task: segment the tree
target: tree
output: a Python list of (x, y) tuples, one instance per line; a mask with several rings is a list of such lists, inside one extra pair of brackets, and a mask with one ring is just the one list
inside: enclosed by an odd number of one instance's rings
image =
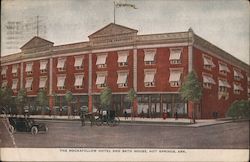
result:
[(36, 99), (39, 106), (41, 106), (42, 110), (41, 108), (41, 112), (43, 116), (45, 112), (44, 112), (46, 108), (47, 105), (48, 107), (48, 99), (47, 92), (44, 90), (40, 90), (37, 95), (37, 98)]
[(102, 107), (104, 109), (110, 109), (111, 102), (112, 96), (112, 90), (108, 87), (107, 87), (104, 89), (103, 90), (100, 95), (101, 108)]
[(20, 89), (17, 95), (16, 99), (16, 103), (18, 106), (18, 114), (22, 114), (23, 112), (24, 107), (27, 103), (27, 94), (25, 89)]
[(71, 114), (71, 103), (73, 99), (73, 95), (71, 91), (67, 91), (65, 95), (65, 99), (68, 105), (68, 118)]
[(11, 88), (7, 87), (4, 89), (0, 89), (0, 105), (1, 109), (3, 109), (6, 113), (10, 112), (8, 113), (12, 112), (15, 106), (15, 102), (13, 100), (13, 92)]
[(133, 104), (136, 97), (136, 93), (134, 89), (132, 87), (128, 92), (127, 96), (131, 106), (131, 119), (132, 119), (134, 111), (134, 107)]
[[(182, 98), (186, 101), (188, 101), (192, 103), (199, 103), (202, 96), (202, 87), (195, 72), (193, 71), (191, 71), (188, 75), (180, 89), (180, 91)], [(195, 110), (193, 110), (193, 117), (194, 123), (196, 117)]]
[(229, 108), (226, 114), (227, 117), (230, 117), (234, 119), (238, 119), (241, 118), (246, 119), (250, 119), (250, 109), (249, 105), (250, 103), (249, 103), (250, 101), (244, 100), (237, 101), (239, 100), (235, 101), (234, 101)]

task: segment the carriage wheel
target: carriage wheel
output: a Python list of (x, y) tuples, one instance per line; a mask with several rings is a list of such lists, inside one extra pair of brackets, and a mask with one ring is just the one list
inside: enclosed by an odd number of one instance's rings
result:
[(97, 126), (101, 126), (102, 124), (102, 119), (98, 118), (95, 120), (95, 122)]
[(118, 121), (115, 119), (108, 121), (108, 125), (112, 127), (118, 125)]

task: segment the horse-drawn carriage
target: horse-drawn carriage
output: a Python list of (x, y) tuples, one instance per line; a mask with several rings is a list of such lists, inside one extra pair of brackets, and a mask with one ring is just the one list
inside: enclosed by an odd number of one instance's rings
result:
[(82, 126), (86, 125), (85, 124), (85, 120), (88, 119), (90, 122), (92, 127), (93, 124), (94, 125), (100, 126), (105, 125), (112, 126), (116, 126), (120, 123), (120, 119), (119, 118), (116, 114), (115, 110), (106, 110), (100, 109), (95, 112), (90, 113), (86, 111), (81, 111), (80, 116), (82, 122)]

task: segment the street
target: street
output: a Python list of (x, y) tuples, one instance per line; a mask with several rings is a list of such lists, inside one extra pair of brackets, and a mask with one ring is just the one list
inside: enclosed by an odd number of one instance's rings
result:
[[(48, 120), (46, 121), (41, 121), (48, 125), (49, 129), (48, 133), (41, 133), (34, 136), (30, 133), (22, 133), (18, 132), (14, 133), (14, 136), (16, 147), (23, 148), (29, 147), (30, 148), (35, 148), (76, 147), (101, 148), (99, 147), (114, 148), (159, 148), (182, 149), (218, 149), (243, 148), (245, 149), (249, 147), (249, 121), (228, 123), (201, 127), (196, 128), (192, 127), (164, 126), (165, 125), (137, 125), (121, 124), (115, 127), (103, 126), (94, 126), (92, 127), (88, 124), (82, 128), (80, 121), (56, 121)], [(0, 147), (14, 147), (12, 140), (1, 119), (0, 128)]]

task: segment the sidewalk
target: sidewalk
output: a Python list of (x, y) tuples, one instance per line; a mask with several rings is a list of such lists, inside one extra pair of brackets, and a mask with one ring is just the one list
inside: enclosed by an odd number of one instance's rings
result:
[[(179, 118), (176, 120), (173, 118), (169, 118), (165, 119), (161, 118), (142, 118), (136, 117), (131, 120), (131, 117), (128, 117), (126, 120), (125, 117), (119, 117), (121, 124), (132, 125), (152, 125), (169, 126), (196, 127), (200, 127), (214, 125), (226, 123), (231, 122), (233, 122), (233, 120), (213, 119), (196, 119), (196, 123), (191, 123), (191, 120), (186, 118)], [(66, 116), (50, 115), (52, 116), (46, 115), (30, 115), (30, 118), (38, 119), (43, 120), (68, 120), (73, 121), (80, 120), (80, 117), (78, 116), (69, 116), (71, 117)], [(3, 115), (0, 116), (3, 117)]]

